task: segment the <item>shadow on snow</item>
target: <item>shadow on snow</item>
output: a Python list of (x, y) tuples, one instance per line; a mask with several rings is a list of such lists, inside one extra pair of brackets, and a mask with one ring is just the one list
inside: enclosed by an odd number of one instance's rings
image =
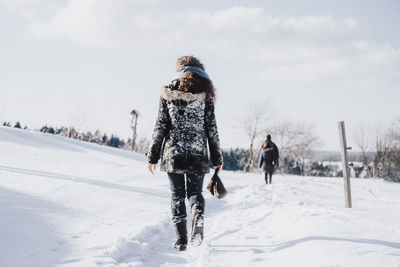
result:
[(1, 212), (0, 221), (0, 234), (1, 238), (0, 247), (0, 266), (55, 266), (63, 261), (61, 260), (68, 254), (70, 249), (66, 243), (57, 233), (56, 226), (49, 223), (44, 219), (50, 214), (57, 215), (62, 208), (51, 203), (31, 196), (0, 187), (0, 208)]
[(0, 170), (11, 172), (24, 174), (28, 175), (32, 175), (57, 179), (87, 184), (102, 187), (118, 190), (143, 194), (164, 198), (169, 198), (169, 194), (160, 191), (158, 192), (155, 190), (150, 190), (143, 188), (136, 187), (111, 183), (97, 180), (93, 179), (70, 175), (64, 174), (27, 169), (0, 165)]

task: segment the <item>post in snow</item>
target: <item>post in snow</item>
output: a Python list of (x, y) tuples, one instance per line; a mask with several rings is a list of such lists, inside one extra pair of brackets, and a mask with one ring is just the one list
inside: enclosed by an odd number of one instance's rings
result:
[(351, 208), (352, 206), (351, 194), (350, 177), (349, 169), (348, 156), (347, 150), (352, 148), (351, 147), (347, 147), (345, 130), (345, 126), (344, 121), (339, 121), (338, 124), (339, 131), (339, 135), (341, 147), (341, 154), (343, 169), (344, 186), (345, 200), (345, 207), (347, 208)]
[(137, 121), (139, 114), (139, 112), (137, 110), (133, 109), (130, 114), (132, 115), (131, 123), (131, 127), (133, 131), (132, 146), (132, 151), (134, 151), (136, 143), (136, 138), (137, 136), (136, 131), (137, 125)]

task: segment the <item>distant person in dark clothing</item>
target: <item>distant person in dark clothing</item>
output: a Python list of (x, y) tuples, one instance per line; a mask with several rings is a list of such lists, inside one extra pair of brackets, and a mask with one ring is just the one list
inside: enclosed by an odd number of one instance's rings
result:
[(275, 168), (279, 168), (279, 151), (275, 143), (273, 143), (271, 139), (271, 135), (268, 134), (266, 140), (263, 144), (261, 150), (261, 154), (259, 163), (259, 167), (263, 169), (265, 177), (265, 183), (267, 184), (271, 184), (272, 182), (272, 176), (274, 172)]

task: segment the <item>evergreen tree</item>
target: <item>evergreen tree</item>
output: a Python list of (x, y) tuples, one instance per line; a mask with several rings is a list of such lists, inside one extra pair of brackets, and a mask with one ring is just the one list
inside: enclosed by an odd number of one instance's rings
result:
[(55, 131), (53, 127), (49, 127), (47, 133), (54, 134), (55, 134)]
[(48, 133), (53, 134), (55, 134), (55, 131), (53, 127), (43, 126), (40, 130), (40, 132)]
[(122, 140), (121, 140), (116, 136), (112, 135), (110, 139), (107, 143), (108, 146), (119, 148), (119, 147), (123, 147), (125, 144), (126, 143)]
[(107, 144), (108, 140), (108, 137), (105, 133), (102, 138), (102, 144)]
[(46, 133), (48, 131), (48, 127), (47, 126), (43, 126), (40, 130), (40, 132), (42, 132)]

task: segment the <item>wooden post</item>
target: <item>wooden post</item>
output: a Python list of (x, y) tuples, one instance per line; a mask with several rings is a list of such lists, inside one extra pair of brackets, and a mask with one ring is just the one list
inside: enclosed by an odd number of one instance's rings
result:
[(346, 208), (351, 208), (352, 206), (351, 196), (350, 175), (349, 170), (348, 155), (347, 151), (348, 149), (347, 145), (346, 140), (345, 126), (344, 121), (339, 121), (338, 124), (339, 131), (339, 135), (341, 146), (341, 154), (343, 169), (344, 186), (345, 200), (345, 204)]
[(136, 132), (138, 116), (139, 116), (139, 112), (134, 109), (133, 109), (131, 113), (130, 113), (132, 116), (131, 123), (131, 127), (133, 131), (132, 146), (131, 148), (133, 152), (135, 149), (136, 143), (136, 139), (137, 135)]
[(133, 131), (132, 146), (132, 151), (134, 151), (136, 143), (136, 139), (137, 135), (136, 132), (137, 122), (137, 118), (138, 118), (137, 114), (135, 114), (133, 119), (132, 126)]

